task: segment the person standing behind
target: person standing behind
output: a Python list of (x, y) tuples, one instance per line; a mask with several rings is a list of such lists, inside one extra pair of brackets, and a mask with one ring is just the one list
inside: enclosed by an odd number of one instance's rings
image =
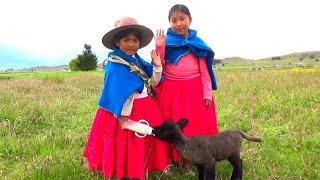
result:
[[(156, 95), (158, 104), (165, 120), (169, 119), (175, 122), (184, 117), (189, 120), (189, 125), (182, 130), (185, 135), (189, 137), (196, 135), (213, 135), (218, 133), (217, 114), (216, 116), (215, 102), (212, 91), (217, 89), (217, 82), (212, 68), (214, 61), (214, 53), (211, 48), (206, 45), (204, 41), (197, 36), (197, 31), (188, 28), (193, 20), (188, 9), (185, 5), (177, 4), (170, 9), (168, 18), (171, 27), (168, 29), (165, 37), (163, 28), (158, 30), (155, 37), (156, 45), (156, 51), (160, 53), (163, 69), (163, 79), (156, 88)], [(170, 159), (175, 163), (181, 160), (178, 153), (170, 146)]]
[[(121, 19), (116, 22), (116, 27), (105, 34), (102, 40), (103, 44), (108, 48), (114, 50), (108, 54), (108, 61), (104, 68), (105, 73), (104, 76), (103, 86), (99, 101), (99, 107), (96, 113), (86, 146), (83, 154), (87, 161), (89, 169), (93, 171), (102, 171), (103, 178), (116, 178), (121, 179), (126, 178), (144, 180), (146, 172), (160, 171), (164, 171), (168, 164), (168, 158), (166, 144), (151, 137), (140, 138), (136, 137), (133, 131), (123, 129), (125, 124), (128, 119), (135, 121), (143, 119), (148, 121), (151, 126), (157, 126), (163, 122), (160, 110), (157, 105), (148, 94), (147, 87), (143, 77), (151, 77), (154, 86), (158, 83), (160, 79), (162, 71), (161, 60), (158, 54), (153, 49), (151, 53), (153, 67), (150, 63), (143, 60), (137, 53), (138, 49), (142, 48), (148, 45), (153, 37), (152, 31), (148, 28), (138, 24), (136, 20), (132, 18), (127, 17)], [(129, 68), (133, 68), (140, 72), (133, 71)]]

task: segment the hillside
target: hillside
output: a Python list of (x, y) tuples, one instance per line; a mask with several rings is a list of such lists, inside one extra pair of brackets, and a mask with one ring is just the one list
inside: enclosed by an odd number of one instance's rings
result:
[[(246, 70), (250, 69), (251, 70), (255, 70), (275, 68), (285, 68), (298, 67), (296, 66), (303, 67), (320, 67), (320, 51), (309, 51), (305, 52), (301, 52), (288, 54), (280, 56), (274, 56), (256, 60), (241, 58), (243, 57), (230, 57), (223, 59), (218, 59), (215, 67), (219, 70), (237, 70), (241, 69)], [(15, 72), (29, 72), (38, 71), (36, 72), (43, 71), (64, 71), (68, 70), (68, 65), (61, 65), (59, 66), (37, 66), (29, 68), (19, 69), (12, 69), (0, 70), (0, 73)], [(100, 68), (100, 63), (99, 66)]]
[(280, 56), (275, 56), (262, 59), (256, 60), (245, 59), (240, 57), (232, 57), (223, 59), (216, 64), (217, 68), (221, 70), (240, 69), (248, 69), (254, 70), (263, 68), (265, 69), (276, 68), (280, 68), (303, 67), (320, 67), (320, 51), (309, 51), (307, 52), (293, 53)]
[[(320, 51), (306, 51), (308, 52), (304, 52), (292, 53), (281, 56), (280, 57), (284, 59), (295, 59), (300, 60), (300, 59), (304, 60), (311, 59), (318, 59), (316, 58), (320, 59)], [(268, 57), (270, 58), (260, 59), (263, 60), (272, 60), (272, 57)]]
[(69, 69), (68, 65), (59, 65), (57, 66), (38, 66), (29, 68), (17, 69), (8, 69), (1, 71), (0, 72), (1, 73), (8, 73), (25, 72), (36, 72), (53, 71), (68, 71)]

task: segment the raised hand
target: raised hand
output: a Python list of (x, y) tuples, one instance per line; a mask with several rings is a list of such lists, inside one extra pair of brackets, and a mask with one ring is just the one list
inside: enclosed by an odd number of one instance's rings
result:
[(151, 53), (152, 60), (152, 64), (157, 67), (158, 67), (162, 66), (161, 61), (160, 54), (154, 50), (152, 50)]
[(164, 30), (162, 29), (157, 29), (156, 31), (156, 35), (155, 33), (154, 39), (156, 43), (156, 45), (161, 45), (165, 43), (165, 40), (166, 36), (164, 34)]

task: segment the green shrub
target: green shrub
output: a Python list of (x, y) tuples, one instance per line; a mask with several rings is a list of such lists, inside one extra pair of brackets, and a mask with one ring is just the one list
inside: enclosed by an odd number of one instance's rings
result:
[(91, 46), (87, 44), (84, 45), (84, 49), (82, 53), (83, 54), (78, 55), (75, 59), (71, 60), (69, 64), (69, 67), (71, 71), (77, 71), (81, 70), (82, 71), (86, 71), (95, 70), (97, 67), (98, 60), (96, 56), (91, 50)]

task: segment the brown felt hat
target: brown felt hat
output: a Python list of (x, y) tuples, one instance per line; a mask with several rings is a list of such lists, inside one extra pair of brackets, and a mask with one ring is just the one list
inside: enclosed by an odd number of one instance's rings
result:
[(115, 28), (111, 30), (104, 35), (102, 39), (102, 42), (104, 46), (110, 49), (113, 49), (116, 45), (115, 39), (115, 35), (124, 30), (131, 29), (134, 31), (139, 32), (137, 33), (141, 34), (140, 44), (140, 48), (142, 48), (148, 45), (151, 41), (153, 37), (153, 32), (148, 28), (142, 25), (139, 25), (137, 21), (133, 18), (129, 17), (126, 17), (116, 21), (115, 26)]

